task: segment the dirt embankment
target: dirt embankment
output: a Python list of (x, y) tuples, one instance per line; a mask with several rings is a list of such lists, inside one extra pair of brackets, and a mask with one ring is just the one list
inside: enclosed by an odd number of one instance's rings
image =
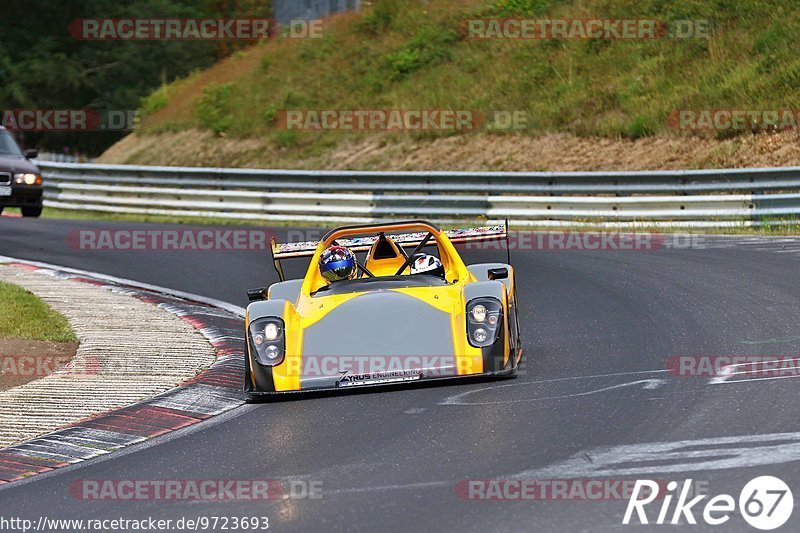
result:
[(109, 149), (98, 161), (104, 163), (227, 167), (307, 169), (376, 170), (553, 171), (593, 171), (763, 167), (800, 165), (800, 133), (793, 131), (771, 134), (747, 135), (725, 140), (706, 138), (670, 136), (649, 137), (637, 140), (580, 137), (569, 134), (554, 134), (541, 136), (473, 134), (423, 140), (387, 135), (339, 138), (325, 143), (313, 142), (307, 146), (281, 148), (266, 140), (219, 137), (208, 132), (188, 131), (140, 135), (132, 134)]
[(78, 342), (57, 342), (14, 339), (0, 339), (0, 391), (4, 391), (52, 374), (57, 371), (63, 369), (72, 361), (78, 348)]

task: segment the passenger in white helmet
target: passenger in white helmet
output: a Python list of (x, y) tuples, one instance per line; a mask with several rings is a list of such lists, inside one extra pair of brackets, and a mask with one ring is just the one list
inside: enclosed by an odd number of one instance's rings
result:
[(432, 275), (444, 279), (445, 277), (445, 270), (443, 264), (437, 257), (427, 254), (421, 253), (415, 255), (411, 263), (411, 275)]

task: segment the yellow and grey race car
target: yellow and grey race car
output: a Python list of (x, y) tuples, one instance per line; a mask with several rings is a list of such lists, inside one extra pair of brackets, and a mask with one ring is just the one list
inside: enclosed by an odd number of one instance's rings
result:
[[(311, 390), (346, 389), (472, 376), (514, 376), (522, 354), (513, 269), (509, 263), (465, 264), (456, 249), (457, 245), (481, 247), (478, 243), (508, 239), (507, 225), (446, 231), (427, 221), (404, 222), (343, 227), (330, 232), (319, 242), (281, 244), (271, 243), (274, 264), (281, 281), (269, 287), (250, 290), (246, 319), (246, 363), (245, 391), (250, 398)], [(334, 282), (319, 268), (332, 249), (354, 260), (354, 275)], [(287, 259), (311, 257), (304, 279), (286, 280), (281, 262)], [(415, 271), (414, 262), (437, 264), (439, 270)]]

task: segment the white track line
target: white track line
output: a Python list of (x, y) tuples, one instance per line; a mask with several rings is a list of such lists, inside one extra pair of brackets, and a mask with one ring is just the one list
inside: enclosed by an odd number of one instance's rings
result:
[[(659, 370), (638, 371), (602, 374), (578, 376), (532, 381), (524, 381), (498, 385), (493, 385), (464, 392), (449, 396), (438, 403), (438, 405), (481, 405), (484, 403), (466, 403), (461, 401), (462, 398), (477, 393), (500, 388), (558, 382), (563, 381), (589, 379), (646, 374), (652, 374), (669, 372), (665, 369), (657, 369)], [(664, 384), (665, 380), (655, 379), (636, 381), (635, 383), (651, 382), (642, 387), (647, 389), (652, 388), (656, 388)], [(529, 401), (538, 401), (558, 398), (538, 398), (532, 399), (510, 400), (495, 402), (486, 402), (491, 404), (508, 403), (513, 403)], [(602, 391), (591, 391), (568, 396), (568, 397), (585, 395), (597, 393)], [(631, 383), (627, 383), (620, 386), (626, 386), (631, 385)], [(617, 385), (611, 388), (617, 388), (621, 385)], [(655, 382), (659, 382), (657, 386)]]
[(123, 285), (127, 285), (145, 290), (161, 293), (218, 307), (243, 317), (245, 314), (245, 309), (230, 303), (215, 299), (195, 294), (136, 281), (85, 270), (62, 266), (41, 262), (0, 255), (0, 263), (7, 263), (11, 262), (25, 264), (42, 268), (62, 271), (73, 274), (93, 277), (100, 280)]

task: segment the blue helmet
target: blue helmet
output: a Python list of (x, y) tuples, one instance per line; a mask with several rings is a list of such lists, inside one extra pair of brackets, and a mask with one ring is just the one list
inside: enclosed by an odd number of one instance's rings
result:
[(328, 282), (333, 282), (345, 280), (350, 280), (356, 277), (358, 270), (357, 260), (355, 254), (346, 247), (338, 246), (331, 246), (322, 253), (319, 263), (320, 273)]

